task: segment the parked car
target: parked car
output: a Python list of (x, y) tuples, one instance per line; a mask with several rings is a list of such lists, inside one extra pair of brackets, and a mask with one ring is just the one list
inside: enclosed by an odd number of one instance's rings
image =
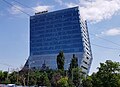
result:
[(16, 85), (14, 84), (7, 84), (7, 87), (16, 87)]

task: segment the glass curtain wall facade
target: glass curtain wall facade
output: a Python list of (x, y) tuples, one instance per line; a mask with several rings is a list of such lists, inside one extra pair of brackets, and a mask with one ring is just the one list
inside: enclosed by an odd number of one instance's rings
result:
[(57, 69), (57, 65), (56, 60), (57, 56), (61, 50), (62, 52), (63, 50), (65, 57), (65, 69), (68, 69), (73, 53), (78, 59), (78, 66), (82, 68), (83, 72), (87, 73), (89, 72), (90, 64), (91, 66), (92, 57), (90, 44), (87, 26), (86, 20), (85, 22), (80, 16), (79, 11), (79, 7), (72, 7), (74, 8), (70, 8), (52, 12), (48, 12), (39, 14), (35, 14), (35, 15), (30, 17), (30, 55), (28, 59), (28, 61), (26, 65), (28, 64), (30, 68), (35, 68), (40, 69), (44, 63), (45, 65), (52, 69)]

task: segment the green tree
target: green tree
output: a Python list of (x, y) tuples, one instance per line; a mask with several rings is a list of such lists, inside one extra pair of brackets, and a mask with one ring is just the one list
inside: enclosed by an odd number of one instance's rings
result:
[(104, 63), (100, 63), (100, 67), (98, 68), (98, 72), (97, 73), (92, 75), (91, 78), (92, 76), (92, 81), (93, 87), (97, 87), (95, 86), (102, 87), (120, 87), (119, 83), (120, 77), (119, 78), (120, 72), (119, 74), (120, 70), (120, 63), (118, 62), (113, 62), (110, 60), (108, 60)]
[(83, 79), (82, 82), (82, 86), (85, 87), (93, 87), (92, 84), (92, 78), (88, 76), (88, 77)]
[[(38, 85), (36, 84), (37, 82), (37, 75), (35, 71), (33, 70), (31, 70), (29, 74), (29, 83), (30, 87), (32, 85)], [(39, 72), (38, 71), (38, 73), (39, 73)]]
[(29, 78), (28, 71), (30, 70), (26, 69), (23, 69), (25, 70), (22, 70), (18, 72), (19, 74), (19, 79), (20, 83), (24, 86), (29, 85), (28, 76)]
[(68, 77), (62, 77), (61, 79), (57, 81), (57, 85), (58, 83), (57, 87), (69, 87), (68, 81)]
[(36, 80), (38, 80), (37, 85), (40, 86), (45, 86), (50, 87), (51, 85), (50, 81), (49, 80), (46, 72), (41, 72), (39, 75), (38, 79)]
[(78, 66), (78, 58), (74, 56), (76, 55), (74, 54), (73, 53), (73, 58), (71, 59), (70, 68), (70, 69), (75, 68), (79, 67)]
[(43, 86), (44, 85), (48, 87), (52, 86), (51, 85), (50, 80), (49, 82), (48, 76), (46, 72), (44, 72), (41, 78), (42, 78), (43, 82)]
[(68, 78), (68, 81), (69, 87), (75, 87), (75, 86), (71, 78)]
[(4, 75), (2, 71), (0, 71), (0, 81), (1, 83), (5, 80)]
[(63, 70), (64, 70), (64, 59), (65, 61), (64, 53), (61, 51), (57, 56), (57, 68)]
[(8, 77), (9, 77), (9, 73), (7, 71), (1, 72), (2, 77), (1, 75), (2, 78), (0, 79), (2, 80), (1, 83), (6, 84), (10, 83), (10, 81)]
[(34, 71), (34, 78), (36, 82), (35, 81), (35, 85), (39, 86), (41, 84), (40, 79), (41, 81), (40, 77), (41, 79), (41, 74), (42, 74), (39, 70), (35, 70), (37, 71)]
[(52, 76), (51, 82), (53, 87), (57, 87), (58, 84), (57, 83), (61, 78), (62, 77), (60, 73), (58, 72), (54, 72), (54, 74)]
[(94, 73), (91, 75), (92, 81), (91, 80), (93, 87), (103, 87), (102, 84), (102, 82), (96, 73)]
[(75, 86), (78, 87), (80, 86), (82, 82), (81, 82), (83, 78), (83, 74), (82, 73), (81, 68), (77, 67), (78, 68), (73, 68), (72, 71), (72, 80)]
[(19, 77), (18, 72), (14, 72), (16, 71), (12, 72), (13, 73), (9, 74), (9, 79), (11, 83), (14, 83), (18, 85), (20, 84), (19, 81)]
[(83, 77), (82, 75), (82, 71), (78, 66), (78, 59), (75, 55), (74, 53), (70, 63), (69, 72), (68, 70), (69, 74), (68, 72), (69, 76), (69, 78), (73, 80), (72, 81), (76, 87), (79, 87), (81, 85), (81, 81)]
[(69, 77), (73, 78), (72, 77), (72, 72), (73, 68), (77, 68), (78, 66), (78, 61), (77, 56), (76, 58), (74, 53), (70, 63), (69, 72)]

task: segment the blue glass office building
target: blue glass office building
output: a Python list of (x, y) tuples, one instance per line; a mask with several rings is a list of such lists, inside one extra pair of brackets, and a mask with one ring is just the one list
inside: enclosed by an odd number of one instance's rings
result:
[(79, 13), (79, 7), (72, 7), (74, 8), (70, 8), (52, 12), (46, 12), (38, 13), (33, 16), (30, 17), (30, 55), (28, 61), (29, 61), (28, 63), (30, 68), (41, 68), (44, 63), (50, 68), (53, 69), (57, 69), (56, 58), (60, 51), (63, 51), (65, 56), (65, 69), (67, 69), (68, 68), (73, 54), (75, 54), (78, 59), (79, 68), (80, 66), (84, 72), (87, 73), (89, 72), (90, 64), (91, 66), (92, 57), (90, 44), (87, 26), (86, 20), (85, 22), (81, 17)]

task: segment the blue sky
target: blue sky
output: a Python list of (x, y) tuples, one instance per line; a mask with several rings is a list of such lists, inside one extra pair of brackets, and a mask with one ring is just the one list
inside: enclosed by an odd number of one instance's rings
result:
[[(10, 70), (22, 67), (24, 64), (29, 55), (29, 16), (25, 14), (18, 10), (21, 10), (33, 16), (35, 12), (42, 11), (46, 10), (53, 11), (70, 7), (79, 6), (80, 8), (80, 13), (82, 17), (88, 21), (88, 27), (90, 35), (90, 38), (93, 56), (93, 60), (91, 68), (90, 73), (97, 71), (96, 67), (98, 67), (100, 62), (105, 62), (105, 60), (111, 60), (120, 62), (120, 38), (120, 0), (15, 0), (25, 5), (27, 6), (24, 6), (18, 3), (13, 0), (5, 0), (8, 2), (12, 4), (14, 6), (11, 6), (7, 4), (2, 0), (0, 2), (0, 51), (0, 70), (6, 70), (10, 67)], [(102, 38), (112, 41), (112, 42), (107, 41)], [(109, 48), (113, 48), (114, 49), (109, 49)], [(103, 47), (107, 47), (105, 48), (101, 48)], [(98, 46), (97, 46), (95, 45), (100, 45)], [(99, 47), (99, 46), (103, 46), (101, 47)]]

